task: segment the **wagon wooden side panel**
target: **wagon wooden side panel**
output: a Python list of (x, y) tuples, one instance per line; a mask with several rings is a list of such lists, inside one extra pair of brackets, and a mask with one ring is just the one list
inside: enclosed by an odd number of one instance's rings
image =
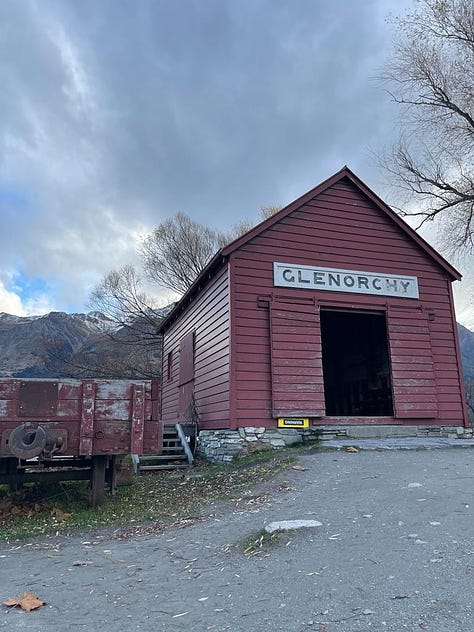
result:
[(106, 481), (112, 491), (115, 487), (120, 455), (155, 453), (162, 449), (162, 424), (158, 418), (159, 386), (157, 380), (137, 380), (61, 379), (48, 380), (36, 379), (7, 379), (0, 381), (0, 481), (15, 489), (16, 485), (31, 481), (78, 480), (89, 480), (91, 484), (91, 505), (96, 506), (103, 502)]
[[(56, 455), (71, 456), (112, 455), (155, 453), (161, 449), (162, 441), (161, 424), (158, 419), (158, 385), (156, 381), (110, 380), (80, 380), (66, 379), (48, 380), (34, 379), (28, 380), (8, 379), (0, 381), (0, 456), (23, 458), (22, 449), (29, 458), (45, 453), (51, 457)], [(41, 432), (37, 428), (42, 428), (46, 436), (40, 443), (34, 437)], [(36, 441), (37, 445), (32, 454), (28, 446)], [(39, 444), (44, 444), (42, 448), (38, 449)]]

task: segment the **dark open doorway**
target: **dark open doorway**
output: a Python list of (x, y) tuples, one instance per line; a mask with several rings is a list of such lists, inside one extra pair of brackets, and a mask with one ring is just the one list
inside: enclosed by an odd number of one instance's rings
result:
[(322, 352), (326, 413), (327, 416), (392, 416), (393, 412), (389, 357), (387, 337), (386, 320), (384, 313), (370, 313), (343, 311), (324, 309), (321, 313)]

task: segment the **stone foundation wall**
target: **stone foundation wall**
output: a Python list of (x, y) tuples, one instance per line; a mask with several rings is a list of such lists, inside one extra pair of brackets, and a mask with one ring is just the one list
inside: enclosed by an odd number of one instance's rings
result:
[(255, 451), (288, 446), (295, 443), (301, 443), (303, 439), (302, 435), (295, 429), (254, 427), (246, 427), (235, 430), (220, 430), (208, 431), (204, 430), (199, 433), (197, 449), (197, 455), (215, 462), (229, 462), (236, 458), (241, 458)]
[(295, 429), (281, 428), (247, 427), (236, 430), (204, 430), (199, 433), (197, 448), (197, 455), (214, 462), (230, 462), (236, 458), (241, 458), (259, 450), (270, 449), (276, 449), (305, 441), (320, 441), (340, 439), (363, 439), (415, 437), (424, 437), (473, 439), (473, 428), (446, 426), (383, 426), (318, 426), (301, 432)]
[(404, 426), (400, 425), (334, 426), (328, 426), (311, 427), (306, 433), (308, 438), (314, 438), (318, 440), (353, 439), (401, 438), (406, 437), (420, 437), (473, 439), (473, 427), (465, 428), (458, 426)]

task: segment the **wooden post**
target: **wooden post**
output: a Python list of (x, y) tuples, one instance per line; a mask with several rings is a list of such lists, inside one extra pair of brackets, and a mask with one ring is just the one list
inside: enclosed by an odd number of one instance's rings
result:
[(104, 500), (105, 479), (107, 456), (105, 455), (96, 455), (92, 457), (91, 485), (92, 489), (91, 496), (91, 505), (95, 507), (102, 504)]

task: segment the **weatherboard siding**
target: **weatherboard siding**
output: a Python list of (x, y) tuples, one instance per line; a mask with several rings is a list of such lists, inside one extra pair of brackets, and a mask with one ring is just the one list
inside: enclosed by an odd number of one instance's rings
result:
[[(451, 282), (459, 274), (434, 251), (403, 225), (381, 201), (346, 168), (219, 253), (163, 326), (165, 331), (162, 411), (164, 422), (171, 423), (179, 420), (180, 392), (188, 398), (192, 387), (198, 409), (201, 428), (234, 428), (248, 426), (275, 426), (277, 416), (310, 416), (314, 425), (363, 423), (382, 424), (466, 425), (460, 358), (456, 345), (456, 326), (452, 303)], [(394, 410), (394, 417), (326, 417), (324, 406), (324, 390), (319, 313), (321, 308), (384, 312), (386, 320)], [(274, 262), (286, 264), (386, 275), (417, 277), (419, 298), (325, 290), (274, 285)], [(185, 371), (186, 381), (180, 385), (179, 347), (190, 332), (194, 332), (194, 373)], [(167, 361), (172, 351), (171, 378), (167, 380)], [(189, 365), (190, 347), (185, 346)]]
[[(427, 423), (431, 425), (461, 425), (465, 422), (459, 361), (455, 348), (455, 323), (453, 317), (448, 273), (351, 182), (341, 180), (231, 253), (233, 339), (232, 346), (234, 373), (232, 377), (233, 426), (274, 425), (275, 381), (287, 381), (291, 390), (297, 365), (287, 358), (275, 365), (271, 354), (291, 353), (292, 343), (278, 337), (276, 346), (270, 344), (272, 306), (282, 300), (298, 302), (312, 301), (316, 312), (320, 306), (380, 310), (387, 314), (389, 347), (391, 355), (395, 418), (374, 419), (371, 423)], [(273, 283), (273, 265), (275, 261), (286, 263), (402, 275), (417, 276), (419, 285), (419, 299), (276, 287)], [(300, 349), (298, 366), (316, 372), (314, 349), (303, 344)], [(316, 423), (331, 423), (330, 418), (322, 418)], [(320, 391), (316, 398), (322, 400)]]
[[(272, 410), (273, 417), (303, 416), (322, 417), (325, 413), (319, 312), (311, 302), (298, 303), (295, 310), (294, 302), (272, 301), (270, 309), (271, 360)], [(301, 363), (303, 357), (307, 362)]]
[[(228, 273), (226, 266), (208, 285), (205, 289), (184, 311), (179, 318), (167, 329), (164, 339), (163, 354), (163, 372), (161, 412), (164, 423), (179, 423), (180, 419), (180, 388), (192, 388), (196, 404), (203, 428), (226, 427), (229, 422), (229, 334), (230, 330)], [(186, 368), (184, 372), (180, 366), (180, 343), (194, 332), (194, 373), (190, 372), (189, 344), (182, 346), (181, 351), (186, 353)], [(170, 379), (168, 379), (168, 357), (172, 354)]]

